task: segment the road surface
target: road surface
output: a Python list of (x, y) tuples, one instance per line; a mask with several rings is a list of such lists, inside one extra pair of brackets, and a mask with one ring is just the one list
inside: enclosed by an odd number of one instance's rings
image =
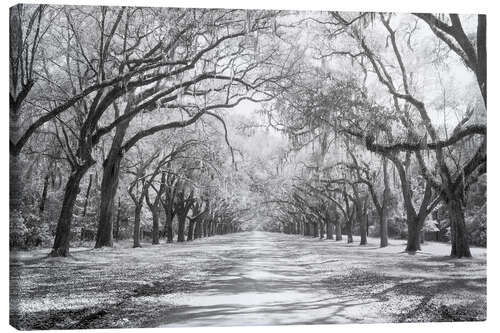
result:
[(47, 258), (48, 249), (11, 253), (10, 277), (11, 287), (10, 311), (11, 323), (17, 327), (27, 329), (106, 328), (184, 326), (216, 326), (359, 323), (443, 320), (482, 320), (486, 314), (486, 249), (472, 248), (473, 259), (449, 259), (449, 244), (425, 243), (422, 254), (410, 255), (403, 253), (404, 241), (391, 239), (389, 247), (380, 249), (376, 238), (368, 238), (368, 245), (360, 246), (356, 236), (353, 244), (347, 244), (345, 239), (341, 241), (325, 240), (297, 235), (260, 232), (244, 232), (200, 239), (190, 242), (154, 245), (144, 242), (142, 248), (132, 249), (130, 241), (117, 242), (114, 248), (93, 249), (84, 247), (72, 249), (69, 258)]
[[(411, 312), (423, 302), (429, 303), (433, 298), (437, 300), (448, 290), (459, 285), (458, 296), (451, 300), (459, 302), (473, 291), (474, 297), (481, 297), (473, 285), (485, 281), (480, 273), (468, 274), (461, 268), (463, 263), (442, 259), (433, 260), (429, 253), (411, 257), (401, 251), (403, 246), (399, 241), (385, 252), (380, 252), (373, 239), (372, 245), (361, 248), (355, 244), (346, 245), (345, 241), (339, 242), (272, 233), (252, 232), (219, 237), (218, 244), (224, 244), (211, 259), (215, 261), (208, 271), (202, 288), (188, 293), (179, 300), (160, 326), (224, 326), (247, 325), (320, 324), (400, 321), (405, 310)], [(471, 265), (484, 268), (481, 261), (477, 262), (471, 261)]]

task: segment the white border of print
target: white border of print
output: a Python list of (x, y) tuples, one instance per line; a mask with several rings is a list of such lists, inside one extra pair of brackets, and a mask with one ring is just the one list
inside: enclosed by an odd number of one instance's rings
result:
[[(256, 0), (239, 2), (227, 0), (107, 0), (103, 1), (89, 0), (45, 1), (19, 1), (27, 3), (43, 3), (84, 5), (129, 5), (183, 7), (201, 7), (224, 8), (322, 10), (354, 11), (358, 10), (403, 12), (486, 13), (488, 17), (488, 86), (490, 92), (495, 92), (500, 86), (498, 81), (499, 65), (495, 60), (500, 56), (495, 34), (500, 31), (500, 21), (499, 6), (492, 1), (486, 1), (424, 0), (415, 1), (385, 0), (374, 1), (362, 0), (337, 1), (315, 0), (302, 1), (294, 0)], [(356, 324), (329, 326), (323, 325), (307, 326), (286, 326), (258, 327), (259, 332), (277, 332), (298, 333), (310, 328), (317, 332), (351, 332), (382, 331), (386, 333), (437, 332), (442, 330), (469, 333), (473, 330), (490, 331), (500, 323), (499, 308), (499, 284), (491, 283), (499, 278), (499, 261), (495, 258), (499, 253), (499, 247), (494, 238), (499, 233), (500, 210), (495, 208), (496, 199), (500, 198), (499, 175), (492, 171), (488, 176), (488, 199), (490, 203), (488, 211), (488, 254), (494, 260), (488, 260), (488, 318), (487, 322), (471, 323), (435, 323), (413, 324), (369, 324), (369, 326)], [(7, 91), (8, 85), (8, 23), (8, 7), (17, 3), (14, 1), (2, 2), (0, 35), (2, 48), (0, 56), (2, 102), (0, 140), (0, 154), (3, 158), (0, 175), (0, 207), (1, 217), (0, 245), (1, 270), (0, 295), (0, 329), (5, 332), (15, 331), (8, 323), (9, 292), (8, 287), (8, 237), (9, 233), (8, 212), (8, 109)], [(495, 129), (499, 124), (500, 106), (495, 94), (490, 94), (489, 106), (488, 129)], [(226, 327), (224, 328), (170, 328), (171, 332), (233, 333), (236, 328)], [(489, 150), (488, 169), (495, 171), (494, 165), (498, 165), (498, 157), (494, 148)], [(500, 142), (500, 131), (489, 131), (489, 143)], [(254, 332), (256, 327), (236, 327), (237, 332)], [(133, 329), (125, 332), (145, 332)], [(88, 333), (99, 332), (90, 329)]]

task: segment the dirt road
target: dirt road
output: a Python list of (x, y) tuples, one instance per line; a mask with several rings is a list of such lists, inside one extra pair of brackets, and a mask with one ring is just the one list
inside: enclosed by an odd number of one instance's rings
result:
[(70, 258), (47, 258), (48, 249), (11, 254), (11, 322), (24, 329), (73, 328), (255, 325), (358, 323), (445, 320), (484, 320), (486, 315), (486, 249), (472, 248), (473, 258), (460, 260), (447, 257), (450, 245), (435, 243), (424, 244), (422, 253), (411, 255), (404, 253), (404, 241), (391, 240), (391, 245), (383, 249), (378, 248), (378, 239), (370, 238), (367, 246), (360, 247), (357, 242), (347, 245), (345, 239), (339, 242), (295, 235), (259, 232), (246, 232), (212, 237), (181, 244), (145, 245), (134, 250), (128, 242), (119, 243), (112, 249), (73, 248)]
[[(302, 324), (330, 324), (337, 323), (401, 321), (414, 319), (415, 311), (434, 312), (443, 304), (474, 304), (478, 306), (483, 301), (485, 281), (484, 261), (477, 258), (466, 262), (431, 256), (429, 253), (412, 256), (400, 252), (402, 245), (399, 241), (385, 252), (378, 250), (376, 245), (363, 247), (352, 244), (271, 233), (252, 232), (232, 235), (226, 249), (219, 252), (217, 261), (212, 268), (208, 269), (207, 280), (202, 289), (193, 291), (180, 300), (160, 326), (211, 326)], [(430, 313), (421, 313), (423, 317)]]

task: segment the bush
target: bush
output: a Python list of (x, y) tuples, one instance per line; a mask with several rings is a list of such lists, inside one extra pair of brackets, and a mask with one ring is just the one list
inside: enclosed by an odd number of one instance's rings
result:
[(406, 239), (408, 230), (406, 219), (398, 216), (394, 216), (393, 218), (388, 219), (388, 231), (389, 237), (393, 237), (401, 239)]
[(32, 212), (28, 212), (24, 214), (18, 211), (15, 211), (10, 213), (10, 237), (9, 244), (11, 248), (28, 248), (49, 245), (51, 238), (48, 224), (43, 222), (40, 217)]
[(24, 219), (19, 211), (12, 211), (10, 213), (9, 226), (10, 224), (9, 232), (10, 230), (9, 239), (9, 244), (11, 248), (16, 247), (23, 247), (25, 246), (24, 242), (24, 238), (28, 230), (24, 222)]
[(468, 233), (468, 240), (471, 245), (486, 247), (487, 241), (487, 224), (486, 207), (485, 203), (481, 208), (472, 210), (467, 215), (465, 218), (466, 226)]

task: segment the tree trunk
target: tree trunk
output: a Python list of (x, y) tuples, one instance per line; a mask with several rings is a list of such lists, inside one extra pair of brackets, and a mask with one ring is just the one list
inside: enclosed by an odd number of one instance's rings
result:
[(366, 218), (361, 214), (363, 214), (362, 211), (358, 213), (357, 214), (357, 219), (359, 224), (360, 238), (360, 245), (366, 245), (367, 243), (367, 237)]
[(113, 228), (113, 222), (114, 200), (118, 188), (121, 157), (109, 155), (104, 164), (101, 186), (101, 196), (99, 220), (96, 243), (94, 248), (107, 247), (113, 247), (113, 236), (112, 232)]
[(314, 238), (318, 237), (318, 224), (319, 223), (315, 222), (313, 224), (313, 233), (312, 237)]
[(195, 223), (194, 232), (194, 239), (196, 239), (201, 238), (202, 234), (202, 227), (203, 221), (204, 220), (200, 219)]
[(348, 240), (347, 238), (347, 243), (353, 243), (352, 225), (352, 222), (349, 218), (346, 222), (346, 230)]
[(340, 218), (339, 220), (338, 218), (335, 224), (335, 229), (336, 241), (338, 241), (342, 240), (342, 234)]
[(152, 244), (155, 245), (159, 244), (159, 216), (158, 207), (154, 207), (152, 211), (152, 220), (153, 224), (152, 237)]
[(195, 221), (193, 219), (189, 219), (188, 228), (188, 230), (187, 241), (191, 241), (193, 240), (194, 228)]
[(118, 205), (116, 218), (114, 234), (114, 239), (118, 240), (119, 238), (120, 225), (121, 213), (121, 202), (119, 197), (118, 201)]
[[(11, 61), (9, 69), (10, 96), (9, 119), (9, 138), (12, 143), (17, 143), (19, 139), (21, 123), (20, 118), (20, 108), (22, 100), (17, 100), (22, 90), (22, 81), (25, 80), (21, 77), (23, 65), (21, 64), (17, 65), (16, 62)], [(19, 151), (14, 153), (11, 148), (9, 163), (9, 200), (10, 212), (17, 211), (21, 211), (23, 200), (23, 191), (24, 183), (22, 175), (23, 169)], [(24, 43), (23, 28), (21, 20), (22, 15), (21, 13), (22, 9), (21, 5), (11, 7), (9, 15), (10, 29), (10, 55), (11, 59), (23, 59), (23, 45)]]
[(86, 172), (92, 164), (86, 164), (71, 172), (66, 185), (64, 195), (62, 206), (56, 229), (56, 234), (52, 250), (50, 256), (56, 257), (61, 256), (65, 257), (69, 255), (69, 250), (71, 234), (71, 225), (74, 205), (78, 194), (80, 190), (80, 182)]
[(408, 230), (408, 235), (406, 251), (407, 252), (413, 253), (421, 250), (420, 243), (420, 230), (418, 221), (414, 217), (413, 219), (409, 219), (407, 220)]
[(465, 257), (471, 257), (471, 254), (467, 239), (467, 234), (465, 222), (463, 208), (460, 199), (453, 198), (452, 200), (447, 201), (447, 205), (448, 215), (450, 219), (452, 248), (451, 251), (451, 256), (460, 258)]
[(141, 247), (140, 241), (141, 237), (141, 215), (142, 205), (136, 205), (134, 212), (134, 225), (133, 244), (133, 248)]
[(178, 229), (177, 242), (184, 242), (185, 240), (184, 234), (185, 232), (185, 223), (186, 215), (184, 214), (178, 214)]
[(172, 243), (173, 241), (173, 216), (171, 213), (170, 209), (166, 206), (164, 206), (165, 216), (165, 224), (164, 231), (167, 243)]
[(327, 224), (326, 229), (326, 239), (332, 240), (333, 238), (333, 223), (330, 221), (329, 221), (325, 224)]
[(322, 239), (323, 239), (325, 232), (325, 224), (324, 222), (320, 222), (319, 227), (319, 238)]
[(388, 246), (388, 227), (387, 220), (384, 215), (380, 216), (379, 215), (380, 229), (380, 247), (384, 247)]
[(213, 221), (211, 218), (208, 222), (207, 229), (207, 237), (209, 237), (213, 235)]

